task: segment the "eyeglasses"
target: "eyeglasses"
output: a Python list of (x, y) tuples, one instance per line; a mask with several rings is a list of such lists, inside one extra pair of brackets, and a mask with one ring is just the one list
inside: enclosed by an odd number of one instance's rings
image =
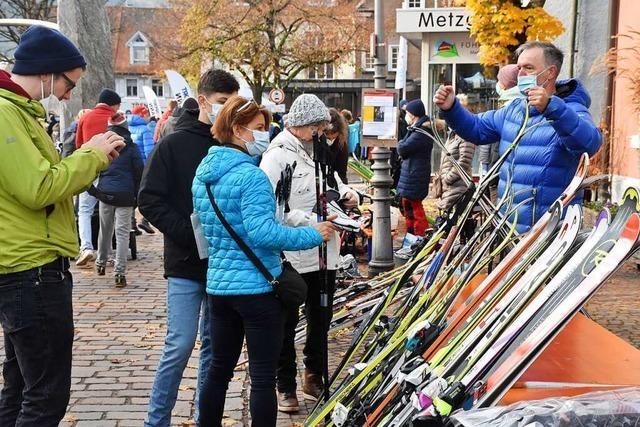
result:
[(68, 77), (65, 73), (62, 73), (60, 74), (66, 82), (67, 84), (67, 90), (64, 92), (67, 93), (73, 90), (76, 86), (76, 82), (75, 82)]
[(256, 105), (256, 107), (260, 108), (260, 107), (253, 99), (249, 99), (248, 101), (235, 111), (238, 113), (240, 112), (251, 105), (252, 103)]

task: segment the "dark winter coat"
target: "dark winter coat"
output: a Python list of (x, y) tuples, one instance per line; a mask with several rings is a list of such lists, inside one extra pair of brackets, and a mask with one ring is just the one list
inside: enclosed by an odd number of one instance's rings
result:
[[(453, 164), (451, 157), (444, 156), (439, 172), (442, 180), (443, 192), (437, 203), (438, 208), (444, 211), (449, 210), (463, 193), (467, 190), (468, 186), (462, 178), (458, 170)], [(471, 176), (472, 170), (472, 162), (476, 146), (464, 140), (458, 136), (454, 136), (446, 146), (447, 150), (465, 171)]]
[[(563, 192), (575, 174), (581, 154), (586, 152), (591, 156), (597, 152), (602, 142), (602, 137), (599, 130), (594, 124), (588, 110), (591, 100), (586, 90), (578, 80), (573, 79), (557, 82), (555, 95), (551, 97), (545, 111), (541, 113), (531, 106), (528, 126), (537, 125), (535, 129), (523, 137), (514, 153), (510, 155), (500, 170), (498, 190), (498, 198), (505, 193), (512, 164), (513, 168), (512, 183), (511, 187), (515, 195), (513, 203), (515, 205), (528, 198), (534, 198), (519, 209), (517, 230), (525, 233), (548, 209), (551, 205)], [(499, 151), (502, 155), (515, 138), (523, 123), (525, 111), (525, 99), (516, 99), (503, 108), (476, 115), (469, 112), (456, 100), (452, 108), (443, 113), (447, 123), (463, 138), (475, 144), (487, 144), (499, 141)], [(579, 194), (572, 203), (581, 203), (583, 195)]]
[[(412, 200), (422, 200), (427, 197), (429, 186), (431, 170), (431, 153), (433, 144), (429, 137), (416, 131), (409, 129), (405, 137), (398, 144), (397, 150), (402, 159), (401, 169), (397, 192), (400, 197), (406, 198)], [(429, 122), (429, 116), (423, 116), (413, 125), (431, 131), (426, 127)]]
[(139, 210), (150, 222), (164, 234), (164, 259), (165, 277), (179, 277), (206, 282), (207, 260), (201, 260), (198, 254), (190, 218), (193, 208), (191, 188), (197, 167), (206, 155), (210, 147), (217, 144), (210, 132), (211, 125), (198, 121), (198, 110), (185, 110), (178, 121), (174, 132), (161, 139), (150, 156), (143, 175), (139, 197)]
[(91, 188), (90, 192), (99, 200), (110, 205), (121, 207), (132, 207), (136, 205), (137, 196), (139, 188), (144, 165), (136, 146), (132, 141), (130, 133), (126, 128), (119, 126), (109, 126), (108, 129), (123, 137), (125, 142), (125, 147), (121, 150), (118, 158), (113, 161), (107, 169), (100, 174), (97, 185)]
[(333, 168), (343, 182), (344, 184), (348, 184), (348, 178), (347, 173), (349, 154), (348, 150), (347, 141), (342, 141), (338, 140), (342, 137), (338, 136), (330, 148), (330, 161)]

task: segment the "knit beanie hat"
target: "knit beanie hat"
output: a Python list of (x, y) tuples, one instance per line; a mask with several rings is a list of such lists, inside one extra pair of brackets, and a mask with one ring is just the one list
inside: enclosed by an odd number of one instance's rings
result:
[(504, 66), (499, 69), (497, 78), (503, 89), (507, 90), (517, 85), (517, 79), (519, 70), (516, 64), (509, 64)]
[(425, 108), (423, 103), (420, 99), (416, 99), (411, 101), (406, 105), (406, 111), (410, 112), (413, 116), (415, 116), (419, 118), (425, 116)]
[(32, 26), (23, 33), (14, 55), (15, 61), (12, 73), (19, 75), (33, 75), (55, 73), (59, 73), (86, 66), (86, 61), (77, 48), (68, 38), (58, 31), (40, 26)]
[(98, 103), (102, 103), (111, 106), (115, 106), (121, 104), (121, 99), (119, 95), (114, 91), (110, 89), (104, 88), (101, 92), (98, 99)]
[(113, 126), (119, 126), (124, 128), (128, 128), (128, 124), (127, 119), (124, 113), (120, 111), (118, 111), (118, 112), (111, 116), (108, 121), (108, 125)]
[(325, 105), (316, 95), (310, 94), (302, 94), (294, 100), (287, 116), (286, 126), (297, 127), (304, 126), (324, 121), (329, 122), (331, 118), (328, 109)]

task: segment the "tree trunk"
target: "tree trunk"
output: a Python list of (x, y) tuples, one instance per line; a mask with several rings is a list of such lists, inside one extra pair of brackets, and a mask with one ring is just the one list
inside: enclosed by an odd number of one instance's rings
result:
[(65, 109), (63, 125), (70, 123), (81, 108), (92, 108), (96, 104), (100, 91), (104, 88), (115, 89), (110, 26), (105, 6), (106, 0), (58, 0), (58, 22), (61, 31), (77, 45), (85, 58), (87, 64), (87, 71), (80, 81)]

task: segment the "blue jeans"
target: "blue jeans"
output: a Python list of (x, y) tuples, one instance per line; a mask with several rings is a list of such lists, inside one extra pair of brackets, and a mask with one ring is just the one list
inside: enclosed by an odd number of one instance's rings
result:
[(168, 427), (171, 423), (171, 414), (176, 402), (179, 386), (182, 379), (183, 373), (193, 349), (198, 331), (200, 329), (201, 344), (199, 366), (195, 398), (195, 419), (197, 424), (199, 418), (198, 403), (200, 390), (206, 376), (206, 372), (211, 360), (211, 341), (209, 331), (209, 312), (207, 308), (206, 283), (183, 278), (169, 277), (167, 295), (167, 332), (164, 346), (157, 370), (150, 398), (149, 409), (145, 427)]
[(98, 200), (87, 192), (79, 193), (78, 210), (78, 226), (80, 241), (80, 252), (87, 250), (93, 250), (92, 235), (92, 230), (91, 219)]

